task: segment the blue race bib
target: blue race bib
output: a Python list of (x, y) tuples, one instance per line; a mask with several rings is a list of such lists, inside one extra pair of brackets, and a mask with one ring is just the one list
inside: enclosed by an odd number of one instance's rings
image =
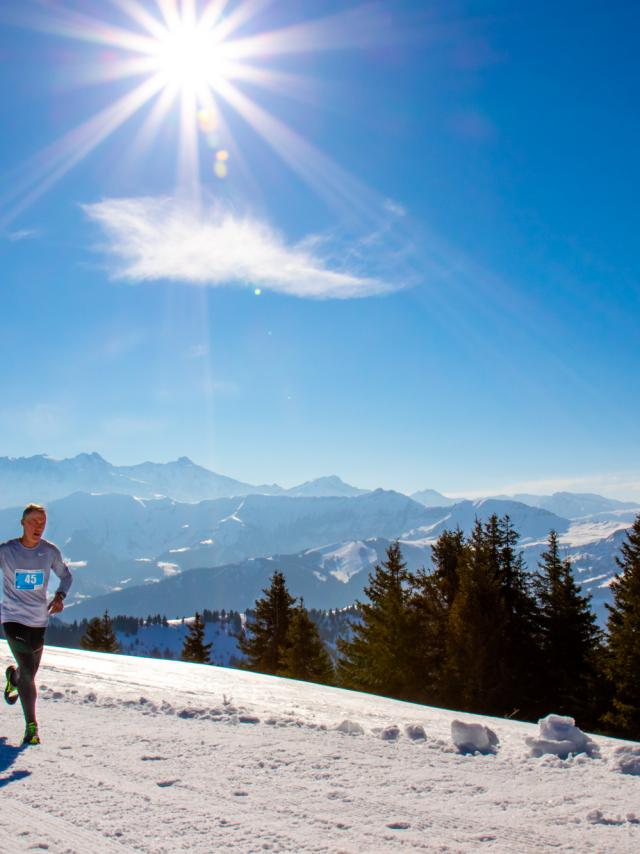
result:
[(44, 571), (15, 570), (15, 588), (18, 590), (28, 590), (32, 591), (42, 588), (44, 585)]

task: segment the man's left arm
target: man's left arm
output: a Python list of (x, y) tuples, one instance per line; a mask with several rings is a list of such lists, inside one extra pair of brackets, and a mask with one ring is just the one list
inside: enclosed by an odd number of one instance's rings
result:
[(71, 586), (73, 578), (69, 568), (63, 560), (59, 551), (56, 547), (54, 558), (51, 567), (59, 578), (60, 582), (58, 589), (48, 606), (48, 610), (52, 614), (60, 613), (64, 608), (64, 600)]

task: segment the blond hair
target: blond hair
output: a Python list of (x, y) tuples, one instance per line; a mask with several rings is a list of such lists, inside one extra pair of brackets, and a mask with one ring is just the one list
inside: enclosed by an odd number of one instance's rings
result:
[(21, 521), (24, 521), (25, 518), (32, 513), (39, 512), (46, 513), (46, 510), (44, 506), (39, 504), (33, 503), (29, 503), (24, 509), (22, 514)]

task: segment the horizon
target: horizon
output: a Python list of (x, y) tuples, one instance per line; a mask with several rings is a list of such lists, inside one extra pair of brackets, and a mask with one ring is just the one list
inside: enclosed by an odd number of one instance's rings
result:
[(141, 457), (164, 461), (186, 456), (208, 469), (248, 483), (294, 486), (339, 470), (342, 480), (365, 489), (386, 488), (410, 494), (430, 487), (451, 498), (521, 493), (588, 492), (640, 503), (640, 423), (636, 195), (640, 120), (634, 107), (640, 68), (636, 47), (640, 24), (638, 9), (588, 0), (577, 10), (548, 2), (518, 10), (507, 0), (449, 2), (317, 0), (263, 4), (186, 0), (173, 4), (87, 0), (26, 1), (0, 9), (0, 48), (6, 131), (0, 143), (0, 250), (3, 254), (6, 329), (0, 345), (3, 367), (0, 455), (73, 457), (89, 446), (119, 465), (133, 465)]
[[(469, 500), (473, 501), (485, 498), (507, 498), (512, 499), (519, 494), (535, 495), (540, 497), (557, 493), (584, 494), (593, 494), (621, 501), (638, 501), (640, 507), (640, 496), (613, 494), (614, 487), (603, 486), (598, 492), (597, 488), (588, 489), (588, 484), (595, 484), (604, 482), (585, 478), (579, 481), (571, 481), (568, 485), (574, 484), (584, 488), (578, 489), (563, 488), (563, 482), (544, 480), (510, 485), (494, 492), (469, 490), (461, 493), (456, 493), (443, 489), (438, 489), (432, 486), (425, 486), (410, 491), (396, 486), (385, 485), (365, 486), (347, 480), (334, 472), (329, 474), (323, 474), (300, 481), (289, 483), (274, 480), (258, 483), (254, 480), (242, 481), (255, 486), (278, 486), (285, 489), (289, 489), (319, 480), (335, 477), (347, 485), (371, 491), (378, 489), (397, 492), (411, 497), (415, 493), (430, 490), (437, 492), (449, 499)], [(193, 465), (202, 467), (217, 475), (240, 481), (232, 474), (216, 471), (184, 455), (180, 455), (174, 459), (159, 460), (141, 459), (132, 462), (116, 463), (96, 451), (81, 451), (71, 457), (58, 457), (45, 453), (14, 457), (0, 455), (0, 459), (6, 459), (10, 461), (24, 460), (41, 457), (58, 462), (74, 459), (78, 456), (97, 456), (110, 465), (118, 467), (127, 467), (148, 463), (164, 465), (184, 460)], [(537, 491), (544, 488), (548, 491)]]

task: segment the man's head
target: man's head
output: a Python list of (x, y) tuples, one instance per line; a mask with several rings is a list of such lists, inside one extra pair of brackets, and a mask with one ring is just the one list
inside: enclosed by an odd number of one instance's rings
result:
[(21, 522), (24, 531), (23, 538), (26, 545), (31, 546), (37, 545), (41, 538), (45, 529), (47, 520), (45, 507), (37, 504), (30, 504), (25, 507), (22, 515)]

